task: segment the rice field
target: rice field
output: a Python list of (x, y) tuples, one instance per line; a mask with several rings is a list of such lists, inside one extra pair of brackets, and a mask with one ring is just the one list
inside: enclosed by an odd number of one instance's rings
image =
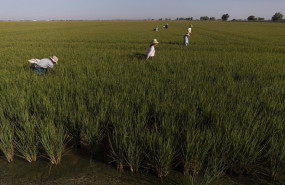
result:
[[(105, 146), (107, 150), (106, 154), (119, 171), (128, 171), (135, 173), (145, 170), (163, 180), (174, 170), (189, 177), (189, 184), (210, 184), (223, 177), (250, 176), (268, 180), (273, 183), (284, 183), (285, 165), (285, 39), (285, 24), (275, 23), (168, 21), (169, 29), (161, 27), (167, 23), (162, 21), (73, 21), (71, 22), (0, 22), (0, 146), (1, 156), (11, 163), (15, 157), (23, 158), (32, 164), (39, 158), (46, 158), (52, 165), (60, 165), (61, 159), (67, 149), (77, 151), (87, 147), (91, 160), (96, 160), (98, 148)], [(32, 58), (44, 58), (52, 55), (58, 56), (59, 63), (54, 70), (49, 70), (41, 77), (30, 70), (30, 64), (26, 61)], [(155, 38), (160, 42), (156, 48), (156, 56), (151, 60), (145, 60), (145, 55), (150, 43)], [(189, 38), (189, 46), (183, 46), (183, 37), (190, 23), (193, 24), (192, 34)], [(160, 26), (158, 32), (152, 31), (156, 25)]]

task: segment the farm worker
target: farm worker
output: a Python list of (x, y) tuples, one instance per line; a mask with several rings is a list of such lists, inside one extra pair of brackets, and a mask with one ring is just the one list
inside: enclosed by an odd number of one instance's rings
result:
[(156, 26), (156, 29), (155, 27), (154, 31), (158, 31), (158, 26)]
[(146, 55), (146, 59), (147, 59), (151, 58), (155, 56), (155, 47), (159, 42), (158, 43), (157, 39), (153, 39), (148, 50)]
[(54, 65), (55, 64), (53, 63), (58, 64), (58, 58), (55, 56), (50, 56), (49, 58), (45, 58), (40, 60), (38, 59), (30, 59), (29, 62), (33, 64), (32, 65), (31, 67), (33, 71), (41, 75), (45, 74), (44, 73), (44, 69), (45, 71), (48, 67), (49, 68), (53, 69)]
[(163, 27), (166, 29), (168, 29), (168, 23)]
[(189, 44), (188, 36), (190, 36), (189, 33), (186, 33), (184, 36), (184, 45), (188, 46)]
[(192, 23), (188, 28), (188, 34), (190, 35), (192, 30), (192, 26), (193, 28)]

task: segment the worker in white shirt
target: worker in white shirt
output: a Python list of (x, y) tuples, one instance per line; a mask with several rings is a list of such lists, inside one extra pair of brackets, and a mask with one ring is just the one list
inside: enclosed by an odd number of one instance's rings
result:
[(155, 45), (156, 47), (159, 42), (158, 43), (157, 39), (153, 39), (148, 50), (146, 55), (146, 59), (147, 59), (151, 58), (155, 56)]
[(188, 36), (189, 37), (190, 36), (189, 33), (186, 33), (184, 36), (184, 45), (188, 46), (189, 44)]
[(55, 56), (50, 56), (49, 58), (45, 58), (40, 60), (38, 59), (32, 59), (28, 60), (28, 61), (33, 64), (32, 65), (31, 67), (34, 72), (38, 74), (43, 75), (45, 70), (48, 68), (54, 69), (52, 68), (54, 68), (54, 64), (58, 64), (58, 58)]
[(188, 34), (191, 35), (192, 29), (193, 25), (192, 27), (192, 23), (188, 28)]
[(164, 29), (168, 29), (168, 23), (162, 27), (166, 28)]
[(154, 30), (154, 31), (158, 31), (158, 24), (155, 29)]

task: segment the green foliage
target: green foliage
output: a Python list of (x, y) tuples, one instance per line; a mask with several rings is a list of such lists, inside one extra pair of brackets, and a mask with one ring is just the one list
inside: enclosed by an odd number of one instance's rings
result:
[(227, 21), (229, 17), (230, 17), (228, 13), (227, 14), (223, 14), (221, 18), (223, 21)]
[(184, 135), (182, 139), (181, 149), (182, 161), (184, 168), (184, 175), (189, 175), (189, 171), (193, 177), (197, 176), (200, 171), (202, 170), (207, 158), (208, 154), (208, 153), (212, 147), (212, 142), (211, 142), (213, 137), (211, 132), (209, 130), (205, 130), (203, 131), (189, 128), (185, 128)]
[(250, 15), (247, 19), (249, 21), (254, 21), (258, 19), (254, 16), (254, 15)]
[(283, 14), (279, 13), (281, 12), (277, 12), (272, 16), (272, 20), (275, 21), (281, 21), (283, 17)]
[(148, 146), (148, 161), (152, 167), (156, 172), (159, 178), (162, 178), (168, 175), (170, 171), (172, 163), (175, 158), (176, 154), (176, 146), (175, 139), (173, 135), (167, 135), (161, 132), (160, 132), (156, 129), (155, 129), (148, 133), (146, 138)]
[(121, 171), (123, 170), (124, 162), (125, 156), (124, 158), (125, 149), (127, 138), (126, 132), (127, 134), (126, 128), (125, 126), (115, 125), (114, 127), (111, 135), (109, 135), (109, 139), (111, 151), (111, 156), (116, 163), (117, 167), (118, 170)]
[(204, 16), (200, 17), (200, 20), (207, 20), (211, 19), (207, 16)]
[(285, 166), (285, 145), (283, 141), (284, 141), (284, 133), (283, 135), (284, 129), (284, 125), (280, 125), (279, 123), (279, 129), (277, 130), (276, 131), (270, 139), (268, 143), (269, 150), (266, 156), (269, 160), (269, 168), (267, 169), (271, 175), (271, 176), (274, 181), (278, 181), (280, 178), (280, 174), (282, 173)]
[(17, 138), (15, 146), (16, 150), (20, 153), (19, 156), (25, 159), (29, 162), (31, 162), (36, 161), (37, 157), (37, 153), (39, 140), (37, 129), (37, 125), (36, 122), (32, 121), (34, 122), (27, 122), (17, 127), (15, 131)]
[(86, 120), (81, 124), (83, 124), (82, 128), (81, 141), (85, 144), (89, 145), (92, 153), (95, 151), (97, 146), (102, 139), (103, 137), (103, 129), (102, 129), (99, 121), (98, 120), (94, 121)]
[(0, 148), (4, 154), (8, 162), (12, 162), (14, 157), (14, 128), (13, 124), (4, 120), (1, 120), (0, 129)]
[(46, 123), (48, 124), (40, 123), (39, 128), (40, 142), (44, 149), (46, 153), (48, 158), (52, 164), (57, 165), (60, 163), (63, 153), (65, 149), (65, 145), (67, 141), (67, 135), (64, 126), (60, 124), (56, 126), (52, 123)]

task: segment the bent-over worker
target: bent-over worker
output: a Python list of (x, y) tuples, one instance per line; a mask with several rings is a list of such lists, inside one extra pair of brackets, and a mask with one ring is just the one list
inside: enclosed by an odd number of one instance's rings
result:
[(58, 62), (58, 58), (55, 56), (50, 56), (49, 58), (45, 58), (40, 60), (38, 59), (30, 59), (29, 62), (33, 64), (32, 65), (31, 67), (33, 71), (41, 75), (45, 74), (44, 73), (44, 69), (45, 71), (48, 67), (49, 68), (53, 69), (54, 68), (54, 64), (57, 64)]

